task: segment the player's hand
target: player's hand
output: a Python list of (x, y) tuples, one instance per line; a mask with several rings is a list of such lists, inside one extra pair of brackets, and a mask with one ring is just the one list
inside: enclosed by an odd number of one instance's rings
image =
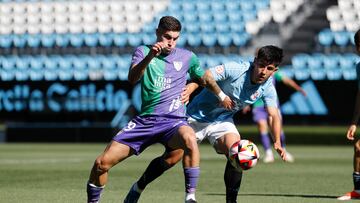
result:
[(190, 97), (190, 93), (191, 95), (189, 88), (185, 87), (184, 89), (183, 87), (183, 93), (182, 91), (180, 100), (183, 104), (187, 105), (189, 103)]
[(226, 96), (224, 100), (220, 102), (220, 105), (226, 109), (228, 110), (232, 110), (235, 106), (235, 102), (233, 102), (229, 96)]
[(151, 51), (148, 53), (150, 54), (154, 57), (160, 55), (164, 46), (162, 42), (158, 42), (154, 44), (153, 44), (151, 48)]
[(355, 124), (352, 124), (348, 129), (347, 133), (346, 135), (347, 139), (352, 140), (354, 140), (354, 136), (357, 128)]
[(276, 142), (275, 144), (274, 142), (274, 148), (280, 156), (284, 162), (286, 159), (286, 154), (284, 149), (282, 148), (280, 143)]

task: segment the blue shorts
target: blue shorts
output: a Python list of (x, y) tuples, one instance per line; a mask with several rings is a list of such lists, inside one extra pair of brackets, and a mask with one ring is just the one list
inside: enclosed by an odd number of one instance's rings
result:
[(171, 117), (161, 116), (137, 116), (129, 122), (127, 126), (117, 133), (117, 135), (113, 137), (114, 141), (127, 145), (135, 150), (135, 154), (138, 155), (143, 151), (149, 146), (155, 143), (160, 143), (166, 146), (171, 137), (177, 133), (179, 127), (184, 126), (184, 125), (189, 126), (185, 118)]

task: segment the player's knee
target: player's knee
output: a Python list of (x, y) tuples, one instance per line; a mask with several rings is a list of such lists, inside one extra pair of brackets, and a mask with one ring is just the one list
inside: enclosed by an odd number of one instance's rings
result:
[(193, 151), (193, 150), (197, 150), (198, 148), (195, 134), (191, 133), (188, 133), (183, 136), (183, 137), (185, 145), (186, 150)]
[(106, 161), (101, 157), (100, 157), (96, 159), (94, 165), (97, 173), (100, 174), (107, 172), (112, 167), (108, 164), (106, 164)]

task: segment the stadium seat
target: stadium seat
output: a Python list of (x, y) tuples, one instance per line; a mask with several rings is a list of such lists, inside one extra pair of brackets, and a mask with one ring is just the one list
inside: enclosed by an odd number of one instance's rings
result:
[(201, 40), (203, 45), (207, 47), (213, 47), (215, 46), (217, 41), (216, 34), (214, 33), (205, 33), (201, 34)]
[(196, 47), (200, 45), (201, 44), (201, 40), (203, 40), (197, 35), (199, 34), (196, 34), (188, 33), (186, 37), (187, 44), (190, 46)]
[(335, 32), (334, 35), (334, 41), (336, 45), (344, 47), (345, 46), (349, 44), (350, 44), (350, 39), (348, 33), (349, 32)]
[(321, 31), (320, 31), (318, 35), (318, 39), (319, 43), (323, 46), (329, 46), (333, 44), (334, 39), (333, 34), (330, 29), (326, 29)]

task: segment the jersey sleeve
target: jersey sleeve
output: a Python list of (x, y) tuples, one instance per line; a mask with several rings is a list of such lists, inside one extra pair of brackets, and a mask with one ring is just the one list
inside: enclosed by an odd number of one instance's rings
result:
[(132, 56), (131, 64), (134, 65), (135, 65), (139, 63), (145, 58), (145, 53), (144, 55), (145, 50), (145, 46), (140, 46), (136, 48)]
[(192, 53), (189, 64), (189, 68), (188, 72), (190, 76), (190, 78), (196, 78), (196, 79), (200, 78), (204, 75), (205, 71), (200, 67), (200, 63), (198, 57), (193, 53)]
[(262, 98), (263, 101), (265, 106), (268, 107), (278, 107), (278, 98), (276, 90), (273, 84), (272, 83), (268, 83), (270, 84), (265, 88), (264, 94)]
[(232, 77), (237, 74), (239, 74), (239, 64), (235, 62), (229, 62), (224, 64), (223, 64), (213, 67), (209, 69), (211, 72), (213, 76), (216, 81), (221, 81)]

